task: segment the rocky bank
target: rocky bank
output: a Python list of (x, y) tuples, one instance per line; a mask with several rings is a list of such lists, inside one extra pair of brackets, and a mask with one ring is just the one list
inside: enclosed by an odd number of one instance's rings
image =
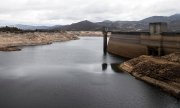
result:
[(121, 64), (119, 67), (123, 70), (134, 76), (135, 78), (139, 79), (156, 86), (178, 98), (180, 98), (180, 53), (174, 53), (172, 54), (160, 57), (146, 56), (144, 55), (137, 58), (135, 58)]
[(64, 41), (75, 40), (79, 38), (73, 34), (65, 33), (67, 32), (61, 33), (62, 32), (56, 33), (41, 32), (27, 33), (11, 33), (1, 32), (0, 35), (0, 51), (18, 51), (22, 49), (18, 48), (19, 47), (24, 46), (41, 45), (50, 44), (54, 42), (60, 42)]

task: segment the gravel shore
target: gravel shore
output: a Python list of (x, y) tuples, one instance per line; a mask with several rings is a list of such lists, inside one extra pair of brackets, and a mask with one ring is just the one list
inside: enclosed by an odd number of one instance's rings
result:
[(119, 67), (123, 70), (127, 72), (132, 75), (138, 79), (142, 80), (153, 85), (157, 86), (161, 88), (165, 91), (175, 96), (176, 97), (180, 98), (180, 53), (174, 53), (172, 54), (160, 57), (145, 56), (141, 56), (137, 58), (135, 58), (121, 64)]
[(103, 37), (103, 35), (102, 31), (68, 31), (67, 33), (76, 35), (82, 37)]
[(1, 34), (0, 32), (0, 51), (19, 51), (20, 49), (16, 47), (26, 46), (30, 46), (50, 44), (54, 42), (60, 42), (65, 41), (74, 40), (78, 39), (78, 37), (72, 34), (66, 33), (51, 33), (43, 32), (27, 33), (6, 33), (2, 32)]

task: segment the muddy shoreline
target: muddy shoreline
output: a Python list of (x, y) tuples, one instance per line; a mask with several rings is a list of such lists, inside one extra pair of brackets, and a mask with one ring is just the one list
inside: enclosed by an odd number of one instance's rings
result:
[(164, 91), (176, 97), (176, 98), (180, 98), (180, 53), (175, 53), (161, 57), (143, 56), (138, 57), (125, 62), (119, 65), (119, 68), (133, 76), (138, 79), (143, 81), (160, 88)]
[(57, 33), (38, 32), (30, 33), (7, 33), (1, 32), (0, 35), (0, 51), (6, 51), (4, 52), (11, 51), (20, 51), (21, 49), (21, 47), (26, 46), (32, 46), (43, 45), (52, 44), (54, 42), (61, 42), (66, 41), (75, 40), (79, 39), (76, 35), (67, 33), (66, 32), (62, 33), (61, 32)]

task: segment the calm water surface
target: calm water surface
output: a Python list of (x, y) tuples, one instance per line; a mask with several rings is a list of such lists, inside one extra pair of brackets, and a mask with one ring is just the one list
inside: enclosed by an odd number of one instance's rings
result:
[(19, 52), (0, 52), (0, 108), (180, 108), (180, 101), (172, 97), (158, 89), (145, 83), (135, 79), (131, 76), (118, 70), (116, 64), (125, 61), (121, 58), (118, 58), (111, 55), (103, 56), (102, 49), (102, 38), (89, 37), (85, 37), (78, 40), (60, 43), (55, 43), (51, 45), (40, 46), (30, 47), (23, 48), (23, 50)]

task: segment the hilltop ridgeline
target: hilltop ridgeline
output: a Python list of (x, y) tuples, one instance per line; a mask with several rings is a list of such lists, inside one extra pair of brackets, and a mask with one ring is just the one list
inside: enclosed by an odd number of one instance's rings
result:
[(111, 21), (107, 20), (102, 22), (91, 22), (87, 20), (76, 23), (75, 23), (68, 25), (63, 25), (47, 26), (38, 26), (20, 25), (16, 25), (14, 26), (20, 29), (27, 30), (33, 30), (37, 29), (46, 30), (57, 30), (74, 31), (101, 31), (102, 29), (102, 27), (108, 27), (108, 28), (113, 30), (128, 31), (148, 31), (149, 25), (149, 23), (154, 22), (166, 22), (168, 25), (168, 31), (179, 32), (180, 32), (180, 14), (174, 14), (176, 15), (168, 16), (155, 16), (149, 17), (139, 21)]

